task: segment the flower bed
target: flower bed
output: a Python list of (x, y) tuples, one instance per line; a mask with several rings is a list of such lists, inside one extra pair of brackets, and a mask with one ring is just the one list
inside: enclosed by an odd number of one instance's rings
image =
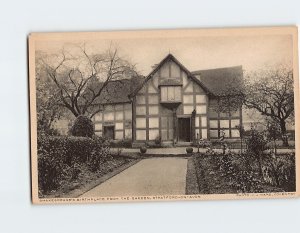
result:
[(196, 172), (200, 193), (209, 194), (241, 193), (255, 193), (270, 192), (295, 191), (295, 154), (287, 154), (278, 156), (274, 159), (272, 156), (264, 155), (263, 162), (263, 174), (261, 174), (257, 163), (250, 158), (247, 154), (242, 155), (236, 154), (231, 154), (223, 155), (211, 152), (209, 153), (194, 155), (191, 159), (193, 160)]

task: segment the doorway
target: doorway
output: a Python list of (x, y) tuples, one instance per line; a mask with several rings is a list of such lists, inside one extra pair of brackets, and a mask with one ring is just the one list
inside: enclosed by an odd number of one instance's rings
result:
[(190, 142), (191, 140), (191, 118), (178, 118), (178, 141), (186, 142)]

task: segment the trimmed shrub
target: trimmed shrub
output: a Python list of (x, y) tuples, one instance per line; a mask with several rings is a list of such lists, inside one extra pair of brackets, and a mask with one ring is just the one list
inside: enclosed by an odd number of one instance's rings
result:
[(92, 138), (94, 135), (94, 125), (92, 121), (89, 117), (80, 115), (80, 116), (77, 117), (71, 129), (71, 134), (72, 136), (87, 137)]
[(140, 147), (140, 151), (142, 154), (146, 153), (147, 149), (146, 147)]
[(187, 153), (190, 154), (193, 152), (193, 148), (191, 147), (187, 147), (186, 150)]
[(113, 148), (131, 148), (132, 146), (132, 140), (130, 139), (123, 139), (121, 140), (111, 140), (110, 143), (110, 147)]
[(160, 145), (161, 143), (161, 136), (160, 138), (159, 136), (155, 138), (155, 143), (156, 145)]

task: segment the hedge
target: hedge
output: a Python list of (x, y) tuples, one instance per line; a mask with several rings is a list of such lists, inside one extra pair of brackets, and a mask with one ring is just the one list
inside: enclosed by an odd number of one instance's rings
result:
[(61, 186), (62, 182), (72, 179), (76, 179), (76, 178), (80, 172), (79, 167), (84, 164), (90, 171), (97, 171), (103, 163), (110, 159), (109, 148), (109, 143), (100, 137), (86, 138), (88, 137), (50, 136), (40, 136), (38, 139), (38, 179), (40, 192), (44, 194), (56, 189)]

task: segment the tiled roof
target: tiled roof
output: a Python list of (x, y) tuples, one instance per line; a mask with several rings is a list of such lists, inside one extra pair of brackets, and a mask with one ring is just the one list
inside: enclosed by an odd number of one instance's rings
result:
[[(209, 93), (215, 95), (225, 95), (231, 92), (237, 92), (243, 89), (243, 73), (242, 66), (238, 66), (205, 70), (201, 70), (190, 72), (182, 66), (189, 73), (190, 77), (205, 89)], [(151, 78), (151, 74), (145, 78), (143, 76), (135, 77), (131, 79), (122, 79), (115, 81), (110, 81), (103, 91), (99, 98), (96, 99), (95, 104), (107, 104), (126, 103), (131, 101), (129, 96), (134, 96), (137, 92), (145, 83), (147, 79)], [(166, 79), (159, 85), (181, 85), (178, 83), (174, 80), (170, 79)], [(91, 88), (95, 90), (95, 91), (100, 89), (103, 83), (98, 82), (93, 84)], [(172, 55), (167, 56), (181, 65)]]
[[(140, 77), (135, 77), (131, 79), (123, 79), (111, 81), (106, 86), (101, 93), (101, 95), (97, 98), (93, 104), (108, 104), (125, 103), (130, 102), (129, 96), (136, 88), (140, 86), (144, 79), (141, 75)], [(95, 92), (100, 89), (103, 84), (103, 83), (98, 82), (91, 87)]]
[(243, 73), (242, 66), (233, 66), (235, 67), (218, 68), (216, 69), (200, 70), (192, 72), (193, 75), (203, 83), (212, 94), (217, 95), (225, 95), (229, 93), (242, 91), (243, 85)]

